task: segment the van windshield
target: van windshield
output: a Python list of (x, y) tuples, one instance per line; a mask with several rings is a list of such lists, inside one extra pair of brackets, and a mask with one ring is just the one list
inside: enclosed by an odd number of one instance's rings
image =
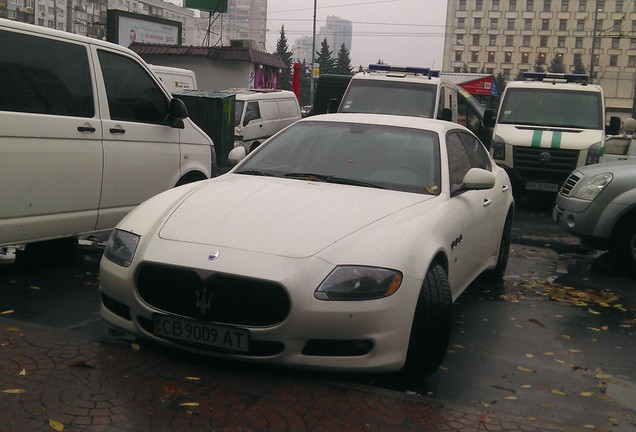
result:
[(235, 105), (234, 128), (240, 125), (241, 120), (245, 101), (239, 100), (235, 100)]
[(339, 112), (348, 113), (377, 113), (432, 118), (434, 114), (437, 88), (436, 84), (387, 81), (379, 81), (360, 79), (354, 79), (350, 83), (341, 105)]
[(508, 88), (499, 112), (498, 123), (537, 126), (545, 126), (587, 129), (604, 129), (604, 124), (601, 96), (600, 92), (561, 90), (534, 88), (530, 89)]

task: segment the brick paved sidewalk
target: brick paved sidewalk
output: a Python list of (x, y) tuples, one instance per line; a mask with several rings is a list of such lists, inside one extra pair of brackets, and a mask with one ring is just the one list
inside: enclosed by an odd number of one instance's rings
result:
[(236, 367), (219, 367), (215, 364), (206, 366), (203, 362), (180, 359), (179, 354), (167, 353), (151, 345), (140, 346), (122, 341), (96, 341), (82, 334), (39, 326), (0, 317), (0, 432), (60, 431), (216, 431), (237, 432), (260, 431), (320, 432), (355, 431), (578, 431), (583, 429), (563, 425), (463, 408), (449, 407), (425, 397), (371, 387), (299, 379), (272, 374), (262, 375)]

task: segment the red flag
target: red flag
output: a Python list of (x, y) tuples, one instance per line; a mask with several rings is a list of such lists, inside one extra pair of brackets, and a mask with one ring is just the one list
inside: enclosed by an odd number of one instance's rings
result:
[(293, 64), (293, 72), (292, 85), (292, 89), (296, 96), (298, 101), (300, 101), (300, 62), (299, 64), (298, 62)]

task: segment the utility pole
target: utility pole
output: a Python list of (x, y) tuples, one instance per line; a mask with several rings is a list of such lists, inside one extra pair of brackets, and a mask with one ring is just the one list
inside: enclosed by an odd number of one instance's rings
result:
[(310, 105), (314, 106), (313, 105), (314, 101), (314, 79), (313, 75), (315, 58), (316, 44), (316, 20), (317, 0), (314, 0), (313, 23), (313, 32), (312, 45), (311, 68), (310, 93)]
[(595, 5), (594, 18), (592, 28), (592, 45), (591, 49), (590, 70), (590, 83), (594, 82), (595, 75), (594, 73), (595, 59), (594, 57), (596, 40), (596, 36), (597, 28), (596, 30), (599, 9), (598, 0), (595, 0)]

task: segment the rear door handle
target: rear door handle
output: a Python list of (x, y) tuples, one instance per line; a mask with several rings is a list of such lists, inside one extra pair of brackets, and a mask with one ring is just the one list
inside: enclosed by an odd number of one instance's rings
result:
[(488, 207), (491, 203), (492, 205), (492, 200), (487, 198), (485, 198), (483, 202), (483, 207)]
[(507, 185), (503, 185), (502, 189), (502, 193), (503, 191), (504, 193), (508, 191), (509, 190), (509, 186)]
[(80, 132), (95, 132), (96, 130), (94, 127), (90, 126), (78, 126), (77, 129)]
[(114, 134), (123, 134), (125, 133), (125, 129), (121, 128), (110, 128), (109, 131)]

